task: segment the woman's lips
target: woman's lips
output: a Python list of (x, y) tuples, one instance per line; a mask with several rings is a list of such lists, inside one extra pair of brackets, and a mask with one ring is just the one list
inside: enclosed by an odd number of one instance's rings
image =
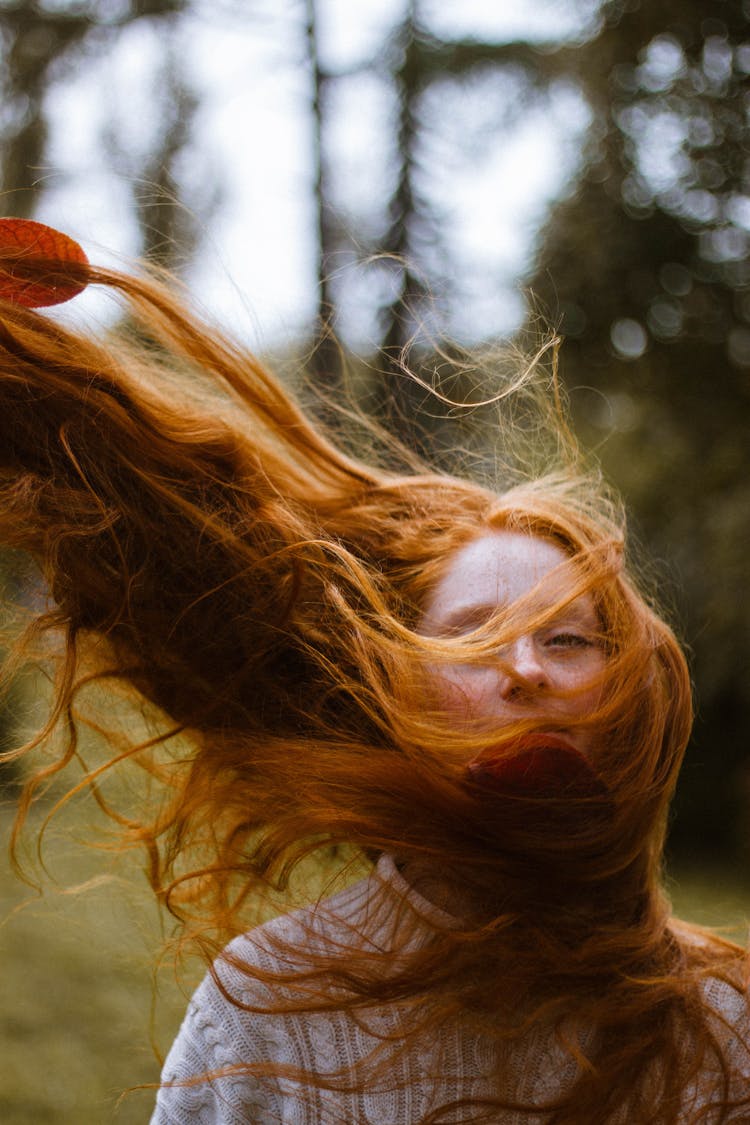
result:
[(587, 758), (567, 739), (556, 732), (536, 732), (522, 737), (510, 745), (496, 750), (484, 751), (467, 765), (467, 775), (470, 781), (498, 794), (522, 797), (556, 797), (581, 798), (606, 796), (607, 789)]

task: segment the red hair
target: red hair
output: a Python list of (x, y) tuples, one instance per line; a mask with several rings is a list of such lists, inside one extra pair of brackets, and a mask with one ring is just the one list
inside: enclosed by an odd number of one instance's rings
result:
[[(623, 515), (595, 474), (569, 467), (500, 492), (429, 471), (398, 474), (346, 455), (322, 434), (260, 362), (189, 314), (183, 302), (157, 281), (91, 268), (89, 277), (126, 300), (132, 342), (96, 339), (9, 304), (0, 318), (0, 540), (37, 558), (55, 605), (36, 620), (19, 651), (47, 632), (62, 638), (53, 713), (37, 744), (62, 720), (69, 739), (53, 764), (30, 780), (21, 805), (21, 820), (36, 790), (79, 756), (77, 733), (85, 690), (98, 681), (148, 703), (157, 732), (125, 747), (112, 736), (110, 757), (76, 784), (96, 786), (114, 764), (128, 758), (145, 769), (142, 815), (110, 811), (130, 841), (146, 846), (154, 890), (193, 934), (222, 943), (245, 925), (247, 904), (282, 886), (305, 855), (343, 844), (368, 858), (383, 851), (439, 867), (447, 881), (468, 886), (483, 909), (418, 951), (390, 960), (388, 973), (361, 949), (317, 958), (311, 970), (310, 1007), (359, 1007), (406, 997), (428, 998), (414, 1031), (458, 1013), (504, 1041), (539, 1022), (551, 1026), (581, 1065), (576, 1086), (546, 1112), (556, 1125), (615, 1118), (677, 1125), (686, 1089), (698, 1082), (718, 1122), (750, 1096), (736, 1094), (729, 1043), (736, 1035), (704, 1000), (704, 981), (716, 977), (744, 997), (745, 957), (737, 946), (675, 925), (659, 881), (667, 812), (692, 721), (686, 662), (674, 635), (628, 574)], [(608, 665), (596, 724), (608, 797), (551, 800), (541, 818), (532, 798), (508, 803), (500, 816), (488, 816), (486, 803), (466, 782), (463, 765), (488, 735), (457, 731), (424, 703), (429, 662), (454, 657), (454, 641), (419, 636), (417, 625), (425, 597), (455, 549), (493, 528), (508, 528), (555, 540), (575, 561), (579, 592), (592, 592), (606, 638)], [(487, 659), (488, 637), (480, 631), (462, 646), (462, 660)], [(467, 1119), (490, 1120), (506, 1103), (500, 1094), (491, 1103), (465, 1108)], [(533, 725), (528, 721), (492, 734), (495, 744)], [(580, 1046), (586, 1027), (598, 1033), (590, 1051)], [(516, 392), (535, 394), (531, 375)], [(144, 796), (148, 777), (160, 801)]]

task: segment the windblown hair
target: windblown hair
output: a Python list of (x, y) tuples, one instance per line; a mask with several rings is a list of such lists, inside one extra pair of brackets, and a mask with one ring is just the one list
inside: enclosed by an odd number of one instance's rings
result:
[[(125, 759), (137, 761), (162, 794), (158, 806), (144, 800), (143, 817), (112, 812), (129, 838), (146, 846), (153, 889), (192, 933), (221, 942), (239, 931), (247, 903), (285, 882), (304, 856), (341, 844), (370, 859), (384, 851), (470, 889), (479, 912), (386, 966), (361, 949), (319, 958), (310, 971), (309, 1007), (358, 1007), (412, 998), (421, 1000), (415, 1029), (453, 1017), (471, 1020), (505, 1042), (539, 1022), (555, 1029), (581, 1067), (575, 1085), (542, 1119), (560, 1125), (626, 1120), (677, 1125), (686, 1088), (702, 1082), (707, 1093), (693, 1119), (722, 1121), (740, 1104), (727, 1057), (735, 1032), (707, 1007), (702, 985), (716, 977), (743, 996), (745, 958), (737, 947), (673, 922), (659, 881), (667, 813), (691, 724), (690, 680), (679, 643), (628, 573), (623, 516), (596, 476), (568, 460), (558, 471), (500, 492), (451, 476), (376, 468), (338, 450), (259, 362), (202, 322), (160, 281), (91, 268), (89, 277), (127, 301), (129, 335), (118, 342), (67, 329), (48, 317), (5, 304), (0, 311), (0, 541), (37, 559), (54, 602), (25, 637), (27, 648), (45, 634), (61, 640), (53, 713), (40, 739), (61, 723), (69, 733), (57, 760), (29, 783), (20, 811), (79, 754), (77, 702), (83, 688), (99, 681), (149, 703), (162, 724), (150, 738), (113, 752), (79, 784), (97, 786), (105, 770)], [(575, 565), (576, 591), (594, 597), (607, 654), (599, 709), (585, 720), (597, 732), (598, 766), (608, 796), (570, 798), (509, 800), (500, 808), (466, 782), (465, 763), (485, 745), (504, 746), (535, 725), (529, 718), (495, 732), (457, 729), (429, 698), (429, 667), (443, 661), (482, 662), (519, 631), (539, 624), (539, 610), (525, 604), (462, 639), (420, 635), (420, 610), (455, 550), (486, 532), (503, 527), (547, 538), (563, 548)], [(508, 1106), (499, 1077), (497, 1100), (465, 1109), (467, 1120), (495, 1120)], [(582, 1047), (585, 1028), (597, 1029), (593, 1048)], [(531, 374), (517, 393), (531, 393)]]

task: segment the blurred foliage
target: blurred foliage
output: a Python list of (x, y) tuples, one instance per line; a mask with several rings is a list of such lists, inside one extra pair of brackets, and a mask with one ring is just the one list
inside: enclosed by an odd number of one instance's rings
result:
[[(5, 550), (0, 553), (0, 663), (6, 657), (7, 651), (19, 630), (18, 611), (23, 604), (28, 605), (36, 595), (38, 584), (31, 576), (31, 568), (18, 552)], [(0, 755), (14, 750), (25, 740), (29, 706), (29, 693), (17, 677), (0, 680)], [(12, 759), (0, 759), (0, 802), (4, 798), (15, 798), (23, 781), (23, 771), (18, 761)]]
[(750, 155), (748, 140), (750, 49), (747, 2), (724, 0), (707, 6), (702, 0), (616, 0), (604, 6), (600, 31), (576, 52), (575, 72), (593, 112), (585, 167), (576, 193), (556, 207), (541, 240), (532, 289), (566, 336), (561, 362), (579, 424), (631, 504), (636, 529), (654, 557), (666, 560), (666, 586), (676, 585), (677, 626), (692, 648), (699, 710), (696, 731), (681, 784), (672, 839), (677, 850), (724, 850), (749, 845), (750, 735), (750, 482), (747, 475), (750, 426)]
[(4, 969), (0, 983), (0, 1047), (3, 1059), (3, 1077), (0, 1086), (0, 1119), (6, 1125), (100, 1125), (104, 1122), (138, 1125), (150, 1118), (155, 1093), (146, 1085), (158, 1082), (161, 1061), (179, 1025), (189, 993), (204, 969), (197, 966), (179, 982), (171, 958), (154, 968), (164, 940), (158, 908), (132, 854), (116, 857), (86, 851), (72, 841), (91, 830), (85, 810), (55, 832), (48, 851), (54, 860), (52, 873), (61, 883), (41, 897), (14, 878), (8, 862), (10, 811), (2, 808), (0, 817), (0, 952)]

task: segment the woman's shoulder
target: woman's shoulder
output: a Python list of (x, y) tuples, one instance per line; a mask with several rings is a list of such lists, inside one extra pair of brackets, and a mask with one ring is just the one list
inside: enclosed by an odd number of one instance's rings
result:
[(750, 956), (746, 950), (705, 927), (673, 918), (670, 922), (670, 929), (680, 945), (690, 968), (700, 977), (702, 998), (706, 1009), (718, 1027), (723, 1027), (736, 1042), (742, 1041), (750, 1047)]
[[(388, 954), (397, 929), (410, 925), (415, 933), (425, 925), (420, 898), (413, 896), (390, 857), (383, 857), (367, 877), (314, 904), (280, 916), (233, 939), (221, 953), (193, 995), (180, 1030), (165, 1064), (154, 1123), (187, 1120), (194, 1109), (217, 1099), (224, 1105), (237, 1107), (237, 1118), (228, 1114), (215, 1120), (272, 1120), (280, 1093), (276, 1081), (251, 1077), (246, 1066), (314, 1066), (342, 1037), (333, 1035), (334, 1026), (356, 1035), (365, 1033), (347, 1022), (346, 1013), (334, 1011), (316, 1015), (303, 1010), (321, 986), (315, 974), (328, 957), (339, 959), (352, 949)], [(307, 1057), (313, 1042), (316, 1058)], [(254, 1113), (243, 1118), (250, 1105)]]
[(276, 918), (235, 938), (225, 949), (219, 960), (228, 965), (238, 962), (270, 968), (272, 964), (281, 969), (303, 970), (314, 960), (328, 956), (340, 957), (353, 950), (361, 953), (390, 954), (419, 945), (434, 930), (455, 925), (455, 920), (424, 899), (404, 880), (392, 856), (383, 854), (376, 865), (367, 876), (335, 894)]

